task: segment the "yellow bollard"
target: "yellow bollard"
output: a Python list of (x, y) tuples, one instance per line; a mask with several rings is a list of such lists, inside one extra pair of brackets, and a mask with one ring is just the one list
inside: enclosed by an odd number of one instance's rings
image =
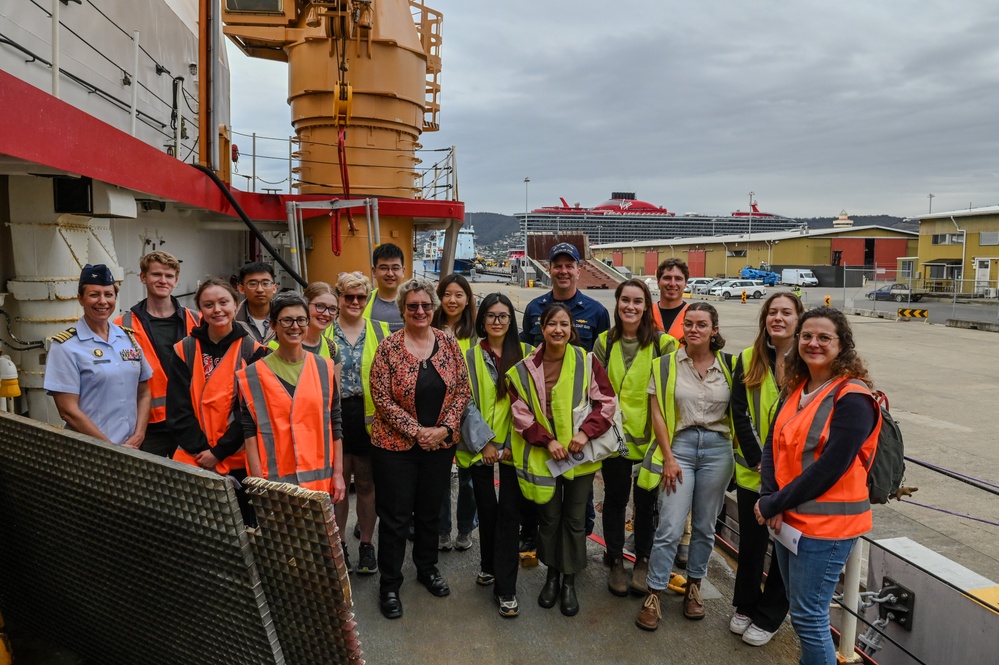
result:
[(826, 295), (824, 299), (825, 306), (827, 307), (831, 307), (831, 297), (830, 295)]
[(744, 305), (747, 301), (747, 294), (746, 290), (743, 290), (741, 296), (741, 301)]

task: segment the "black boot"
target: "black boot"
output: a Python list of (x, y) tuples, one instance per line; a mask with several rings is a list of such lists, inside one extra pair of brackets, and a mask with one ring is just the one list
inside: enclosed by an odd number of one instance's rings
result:
[(547, 571), (547, 575), (545, 583), (538, 597), (538, 604), (542, 607), (548, 609), (554, 607), (559, 598), (560, 574), (556, 569), (549, 567)]
[(574, 586), (575, 574), (565, 574), (562, 581), (560, 600), (560, 609), (563, 615), (568, 616), (575, 616), (579, 611), (579, 605)]

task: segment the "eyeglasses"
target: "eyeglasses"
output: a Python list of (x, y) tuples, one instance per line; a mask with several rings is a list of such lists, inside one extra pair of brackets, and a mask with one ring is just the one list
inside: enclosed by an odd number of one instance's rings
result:
[(486, 312), (484, 318), (486, 323), (496, 323), (505, 324), (509, 323), (511, 318), (508, 313), (501, 313), (497, 314), (489, 312)]
[(695, 323), (691, 321), (685, 320), (683, 326), (684, 330), (693, 330), (704, 331), (708, 330), (712, 327), (709, 323), (702, 321)]
[(368, 296), (364, 294), (343, 294), (342, 296), (346, 302), (352, 302), (363, 303), (367, 301)]
[(433, 303), (427, 302), (423, 302), (421, 303), (407, 303), (406, 306), (407, 310), (411, 313), (415, 313), (422, 308), (424, 312), (429, 312), (433, 311), (434, 307)]
[(340, 309), (335, 305), (327, 305), (320, 303), (310, 303), (315, 310), (319, 314), (329, 313), (336, 314)]
[(391, 265), (383, 264), (379, 264), (375, 268), (377, 272), (388, 273), (386, 272), (398, 273), (402, 273), (404, 269), (403, 265), (397, 264)]
[(823, 333), (822, 334), (814, 335), (809, 332), (803, 332), (799, 334), (799, 341), (804, 344), (810, 344), (814, 339), (820, 347), (827, 347), (834, 339), (838, 339), (838, 335), (831, 335)]
[(309, 318), (305, 317), (301, 317), (293, 318), (288, 317), (284, 318), (280, 318), (277, 320), (283, 329), (289, 329), (295, 326), (302, 327), (306, 327), (309, 323)]
[(244, 283), (245, 287), (252, 290), (262, 289), (266, 289), (270, 288), (274, 286), (275, 282), (268, 280), (264, 280), (260, 281), (256, 280), (251, 280)]

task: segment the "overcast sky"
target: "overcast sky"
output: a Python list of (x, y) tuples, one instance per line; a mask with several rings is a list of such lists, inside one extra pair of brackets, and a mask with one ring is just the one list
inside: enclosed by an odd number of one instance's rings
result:
[[(718, 214), (747, 209), (751, 190), (764, 211), (792, 216), (834, 216), (839, 213), (910, 215), (927, 212), (931, 192), (934, 212), (999, 203), (999, 4), (974, 0), (932, 3), (897, 0), (795, 0), (783, 3), (734, 0), (608, 2), (604, 0), (430, 0), (428, 4), (444, 13), (441, 131), (421, 137), (425, 148), (457, 145), (460, 193), (467, 210), (511, 214), (524, 211), (526, 176), (530, 208), (557, 204), (560, 196), (588, 207), (608, 199), (612, 191), (636, 191), (637, 197), (676, 211)], [(291, 133), (285, 66), (247, 58), (231, 50), (233, 129), (280, 137)], [(275, 181), (287, 175), (272, 165)]]

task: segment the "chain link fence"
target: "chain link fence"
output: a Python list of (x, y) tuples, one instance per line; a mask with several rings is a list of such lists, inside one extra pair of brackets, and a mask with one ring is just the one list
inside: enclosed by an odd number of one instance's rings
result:
[(879, 311), (894, 311), (900, 308), (909, 309), (927, 309), (935, 322), (942, 323), (947, 319), (983, 322), (999, 322), (999, 281), (983, 275), (981, 279), (933, 278), (914, 277), (906, 272), (880, 268), (876, 269), (847, 268), (842, 295), (844, 306)]

